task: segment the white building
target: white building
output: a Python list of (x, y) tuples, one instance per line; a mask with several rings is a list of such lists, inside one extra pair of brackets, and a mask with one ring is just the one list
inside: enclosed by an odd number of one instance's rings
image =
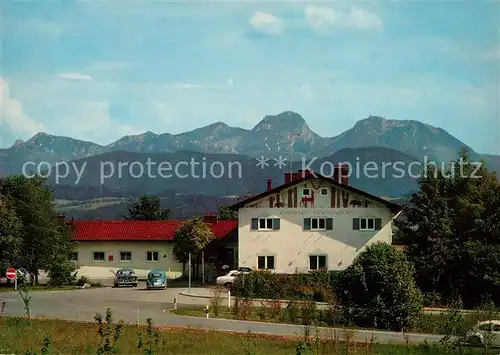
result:
[(340, 270), (350, 265), (358, 254), (368, 245), (378, 241), (392, 243), (392, 222), (402, 210), (400, 206), (348, 185), (346, 168), (342, 167), (343, 171), (339, 180), (338, 167), (332, 179), (307, 171), (300, 171), (296, 173), (285, 173), (285, 184), (273, 188), (268, 179), (267, 191), (240, 202), (232, 207), (238, 210), (238, 257), (239, 265), (261, 269), (268, 269), (280, 273), (306, 272), (317, 269)]

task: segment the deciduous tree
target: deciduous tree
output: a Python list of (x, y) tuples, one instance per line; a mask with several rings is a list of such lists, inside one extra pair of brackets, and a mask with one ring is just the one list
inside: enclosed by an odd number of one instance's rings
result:
[(470, 161), (467, 150), (462, 150), (459, 159), (453, 163), (449, 170), (430, 170), (420, 181), (420, 191), (412, 196), (410, 207), (406, 211), (406, 220), (396, 224), (402, 232), (404, 241), (408, 246), (408, 258), (415, 263), (418, 285), (423, 291), (440, 293), (445, 299), (460, 297), (463, 301), (464, 305), (470, 307), (481, 303), (484, 298), (490, 298), (498, 302), (500, 295), (500, 208), (500, 185), (496, 176), (485, 168), (483, 164)]
[(17, 257), (19, 257), (23, 242), (22, 234), (22, 226), (21, 221), (17, 216), (14, 210), (5, 197), (0, 196), (0, 275), (8, 268), (14, 266)]
[(175, 233), (173, 254), (176, 260), (184, 264), (188, 262), (189, 258), (189, 254), (196, 256), (207, 247), (210, 242), (214, 239), (214, 237), (209, 224), (205, 223), (201, 218), (195, 216), (195, 218), (185, 221), (179, 230)]
[(16, 266), (24, 267), (37, 276), (40, 269), (50, 273), (64, 265), (67, 274), (71, 274), (77, 267), (69, 261), (72, 251), (71, 232), (69, 227), (60, 221), (54, 207), (54, 199), (51, 191), (45, 184), (45, 180), (39, 177), (29, 178), (22, 176), (11, 176), (0, 179), (0, 192), (10, 203), (22, 225), (20, 234), (23, 241), (21, 249), (16, 258)]
[(387, 244), (380, 242), (369, 246), (361, 253), (357, 257), (351, 265), (340, 274), (336, 287), (338, 296), (342, 301), (343, 307), (348, 317), (356, 322), (365, 321), (364, 325), (395, 330), (408, 329), (415, 325), (421, 315), (422, 307), (422, 295), (415, 282), (413, 265), (407, 259), (404, 253)]
[(239, 219), (238, 218), (238, 212), (230, 209), (229, 206), (223, 205), (219, 205), (218, 208), (218, 219), (223, 220)]

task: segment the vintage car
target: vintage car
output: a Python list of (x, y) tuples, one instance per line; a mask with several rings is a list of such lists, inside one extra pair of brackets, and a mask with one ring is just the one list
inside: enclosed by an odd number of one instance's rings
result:
[(114, 287), (127, 286), (137, 287), (138, 283), (138, 279), (136, 274), (135, 269), (129, 268), (124, 268), (118, 270), (115, 275), (114, 282)]
[(147, 277), (147, 288), (148, 290), (155, 289), (166, 289), (167, 287), (167, 281), (166, 272), (162, 270), (155, 270), (157, 269), (150, 271)]

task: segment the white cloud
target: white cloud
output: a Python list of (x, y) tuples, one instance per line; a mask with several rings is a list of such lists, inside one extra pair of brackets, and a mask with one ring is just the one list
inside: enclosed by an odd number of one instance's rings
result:
[(108, 102), (102, 101), (79, 100), (65, 103), (57, 106), (53, 112), (57, 112), (57, 116), (53, 118), (52, 124), (54, 131), (75, 138), (91, 141), (102, 144), (107, 144), (123, 136), (143, 133), (146, 129), (140, 129), (113, 120), (110, 114), (110, 106)]
[(230, 88), (232, 88), (234, 84), (234, 82), (233, 77), (229, 77), (226, 82), (226, 86)]
[(304, 13), (307, 21), (312, 28), (319, 29), (331, 28), (337, 26), (337, 27), (350, 28), (358, 30), (371, 30), (375, 29), (379, 30), (383, 28), (383, 23), (378, 15), (355, 7), (351, 8), (350, 12), (346, 13), (335, 11), (331, 8), (317, 5), (309, 5), (305, 7)]
[(79, 80), (90, 81), (94, 79), (90, 76), (86, 74), (78, 73), (74, 72), (70, 72), (68, 73), (59, 73), (58, 76), (60, 78), (72, 80)]
[(283, 33), (284, 29), (284, 24), (283, 20), (271, 14), (258, 11), (253, 14), (250, 20), (250, 25), (259, 31), (271, 35), (279, 35)]
[(21, 102), (10, 97), (10, 93), (8, 81), (0, 78), (0, 128), (5, 123), (9, 126), (11, 131), (18, 134), (29, 135), (33, 135), (37, 133), (46, 131), (46, 127), (41, 123), (39, 123), (27, 116), (24, 112)]

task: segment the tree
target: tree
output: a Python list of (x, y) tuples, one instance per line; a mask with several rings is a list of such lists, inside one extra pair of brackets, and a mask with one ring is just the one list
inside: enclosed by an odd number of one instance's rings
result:
[(166, 220), (170, 218), (171, 213), (171, 209), (162, 209), (161, 202), (160, 198), (156, 196), (142, 195), (128, 206), (128, 216), (124, 218), (131, 220)]
[(404, 253), (397, 250), (389, 244), (379, 242), (368, 246), (365, 251), (359, 254), (352, 264), (345, 270), (340, 273), (338, 283), (336, 284), (337, 292), (349, 319), (359, 322), (362, 318), (367, 326), (395, 330), (408, 329), (415, 325), (421, 315), (422, 307), (422, 295), (415, 282), (413, 266), (407, 259)]
[(0, 179), (0, 192), (10, 204), (17, 217), (22, 225), (20, 232), (22, 239), (21, 251), (16, 256), (16, 266), (25, 268), (36, 276), (36, 280), (40, 269), (50, 273), (64, 265), (69, 275), (76, 270), (77, 266), (69, 261), (73, 248), (71, 240), (71, 231), (68, 226), (62, 223), (54, 208), (55, 203), (52, 193), (45, 184), (45, 179), (39, 177), (29, 178), (19, 175)]
[(193, 256), (198, 256), (199, 253), (205, 249), (214, 238), (213, 234), (209, 225), (200, 218), (196, 216), (195, 218), (185, 221), (179, 230), (175, 233), (173, 253), (176, 260), (184, 265), (189, 261), (189, 253)]
[(420, 191), (412, 196), (411, 205), (406, 210), (407, 220), (395, 223), (402, 232), (404, 241), (408, 246), (407, 251), (409, 259), (415, 264), (418, 284), (423, 291), (439, 293), (446, 301), (460, 297), (467, 308), (481, 303), (484, 298), (491, 298), (498, 302), (500, 295), (500, 208), (500, 185), (495, 175), (487, 170), (482, 163), (478, 168), (478, 163), (471, 162), (467, 150), (462, 150), (458, 158), (448, 170), (434, 169), (419, 181)]
[(22, 247), (23, 241), (21, 233), (22, 233), (22, 226), (21, 221), (17, 216), (14, 210), (6, 198), (0, 196), (0, 274), (3, 274), (4, 270), (14, 265), (16, 261), (16, 259), (19, 255)]
[(223, 205), (219, 205), (218, 208), (218, 219), (223, 220), (239, 219), (238, 218), (238, 212), (230, 209), (229, 206)]

